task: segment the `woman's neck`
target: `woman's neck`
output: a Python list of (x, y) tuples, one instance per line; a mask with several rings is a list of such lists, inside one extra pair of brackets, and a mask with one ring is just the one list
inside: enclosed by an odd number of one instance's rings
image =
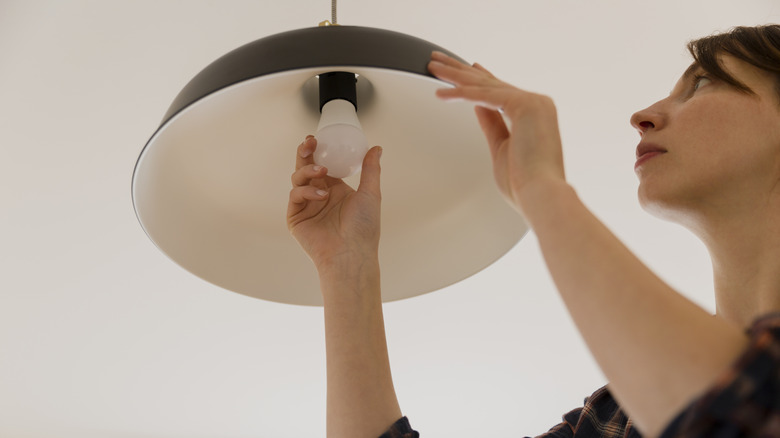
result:
[(763, 208), (759, 208), (737, 214), (716, 216), (715, 220), (699, 221), (695, 231), (708, 247), (712, 259), (717, 310), (718, 315), (744, 328), (748, 328), (756, 318), (768, 313), (780, 311), (780, 209), (771, 208), (766, 203)]

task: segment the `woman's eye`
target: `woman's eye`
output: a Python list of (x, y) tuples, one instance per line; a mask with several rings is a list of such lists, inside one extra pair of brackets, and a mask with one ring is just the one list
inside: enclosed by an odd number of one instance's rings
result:
[(701, 87), (711, 82), (711, 79), (705, 76), (697, 76), (694, 80), (694, 84), (693, 88), (695, 92), (697, 90)]

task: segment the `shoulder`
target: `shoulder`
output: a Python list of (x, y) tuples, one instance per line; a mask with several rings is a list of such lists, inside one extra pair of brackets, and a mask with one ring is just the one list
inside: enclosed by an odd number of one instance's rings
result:
[(585, 399), (584, 405), (580, 408), (575, 409), (564, 415), (562, 422), (540, 437), (548, 438), (567, 437), (579, 438), (596, 437), (610, 438), (639, 437), (638, 433), (625, 413), (620, 407), (610, 392), (607, 386), (604, 386)]
[(717, 435), (724, 437), (755, 436), (780, 436), (780, 406), (777, 402), (780, 398), (780, 313), (773, 313), (757, 319), (748, 331), (750, 338), (750, 344), (744, 352), (707, 392), (693, 402), (670, 423), (661, 437), (701, 437)]

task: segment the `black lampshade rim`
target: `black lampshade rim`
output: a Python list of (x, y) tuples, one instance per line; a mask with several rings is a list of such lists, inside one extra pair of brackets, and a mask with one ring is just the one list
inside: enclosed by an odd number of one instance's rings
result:
[(441, 47), (419, 38), (388, 30), (356, 26), (323, 26), (289, 31), (268, 36), (244, 45), (224, 55), (206, 67), (191, 80), (176, 97), (163, 118), (160, 127), (166, 124), (174, 115), (208, 95), (241, 82), (276, 73), (312, 68), (345, 67), (364, 67), (396, 70), (434, 78), (426, 68), (433, 50), (440, 51), (462, 61), (460, 57)]

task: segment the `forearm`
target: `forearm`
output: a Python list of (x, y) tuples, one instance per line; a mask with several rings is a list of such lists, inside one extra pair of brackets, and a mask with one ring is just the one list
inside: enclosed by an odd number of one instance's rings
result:
[(612, 391), (647, 435), (657, 435), (668, 421), (694, 397), (711, 385), (745, 347), (747, 341), (740, 329), (710, 315), (671, 289), (648, 269), (599, 221), (587, 209), (568, 185), (561, 183), (544, 183), (528, 189), (523, 194), (523, 211), (538, 237), (545, 260), (562, 298), (591, 351), (609, 380)]
[(340, 267), (319, 272), (324, 302), (327, 366), (327, 436), (335, 438), (359, 437), (364, 438), (378, 437), (402, 415), (393, 386), (384, 328), (378, 261), (362, 261), (353, 267)]

